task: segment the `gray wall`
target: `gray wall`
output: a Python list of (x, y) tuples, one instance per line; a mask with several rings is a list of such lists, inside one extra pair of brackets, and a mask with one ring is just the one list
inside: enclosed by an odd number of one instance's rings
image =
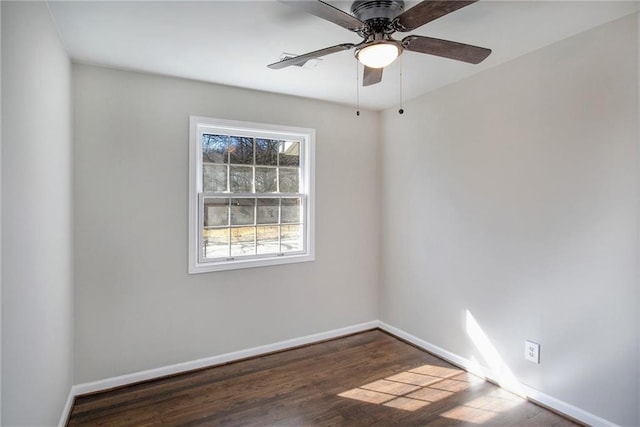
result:
[[(465, 328), (467, 309), (482, 328), (506, 365), (522, 383), (622, 425), (638, 425), (639, 307), (638, 260), (639, 177), (638, 42), (637, 17), (633, 15), (579, 35), (406, 103), (404, 117), (393, 109), (382, 113), (383, 222), (382, 254), (384, 261), (380, 298), (381, 320), (456, 354), (487, 365), (486, 354), (475, 347)], [(541, 365), (524, 361), (524, 339), (541, 343)]]
[[(2, 315), (2, 301), (1, 297), (2, 291), (2, 241), (1, 237), (2, 233), (2, 193), (1, 189), (2, 179), (1, 181), (2, 173), (1, 161), (2, 145), (2, 131), (1, 133), (2, 125), (2, 102), (0, 102), (0, 425), (2, 422), (2, 365), (1, 361), (2, 347), (2, 342), (1, 335), (2, 325), (1, 321)], [(2, 57), (1, 53), (2, 31), (2, 5), (0, 2), (0, 101), (2, 98)]]
[(2, 267), (2, 425), (57, 425), (72, 383), (73, 330), (72, 207), (72, 152), (70, 110), (71, 69), (68, 58), (59, 41), (46, 5), (41, 2), (2, 2)]
[[(75, 167), (75, 272), (76, 308), (75, 363), (76, 383), (81, 383), (295, 338), (377, 319), (379, 211), (378, 154), (378, 114), (366, 112), (357, 118), (354, 109), (315, 101), (176, 79), (79, 65), (74, 67)], [(213, 117), (316, 128), (316, 262), (194, 275), (187, 275), (187, 225), (188, 125), (190, 114)]]
[[(2, 301), (1, 297), (2, 291), (2, 241), (1, 237), (2, 233), (2, 190), (1, 192), (2, 184), (2, 164), (1, 160), (2, 146), (2, 131), (1, 133), (2, 125), (2, 102), (0, 102), (0, 425), (2, 422), (2, 365), (1, 359), (2, 351), (2, 325), (1, 321), (2, 317)], [(0, 101), (2, 98), (2, 57), (1, 53), (2, 33), (2, 5), (0, 2)]]

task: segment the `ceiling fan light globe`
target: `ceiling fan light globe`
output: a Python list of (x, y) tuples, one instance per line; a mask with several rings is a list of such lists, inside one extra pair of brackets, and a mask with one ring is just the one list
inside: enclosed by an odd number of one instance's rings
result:
[(357, 51), (356, 54), (357, 59), (364, 65), (371, 68), (382, 68), (391, 64), (399, 56), (400, 52), (399, 48), (395, 44), (389, 43), (377, 43), (365, 47)]

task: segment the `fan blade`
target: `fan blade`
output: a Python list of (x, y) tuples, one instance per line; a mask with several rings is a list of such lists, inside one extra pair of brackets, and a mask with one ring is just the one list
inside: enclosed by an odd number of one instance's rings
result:
[(368, 86), (376, 84), (381, 82), (383, 73), (383, 68), (373, 68), (365, 66), (363, 74), (363, 86)]
[(475, 64), (482, 62), (492, 51), (489, 49), (456, 42), (421, 36), (407, 36), (402, 41), (402, 45), (406, 50), (423, 53)]
[(282, 2), (290, 5), (298, 9), (306, 12), (355, 32), (365, 26), (363, 22), (351, 15), (329, 4), (319, 0), (315, 0), (311, 1), (307, 0), (279, 0)]
[(398, 15), (394, 21), (394, 26), (397, 31), (406, 32), (411, 31), (425, 24), (455, 11), (459, 9), (474, 3), (479, 0), (426, 0)]
[(317, 58), (341, 51), (348, 50), (354, 47), (356, 45), (349, 43), (345, 43), (322, 49), (293, 57), (282, 60), (268, 65), (269, 68), (274, 69), (279, 69), (294, 65), (303, 66), (308, 60)]

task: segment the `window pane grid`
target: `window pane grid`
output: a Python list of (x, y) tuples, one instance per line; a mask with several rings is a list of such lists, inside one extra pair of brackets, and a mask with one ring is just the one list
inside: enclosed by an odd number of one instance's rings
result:
[(206, 133), (202, 135), (202, 170), (202, 190), (206, 192), (217, 191), (236, 193), (240, 192), (263, 193), (297, 193), (300, 189), (300, 143), (296, 141), (274, 140), (258, 138), (210, 134)]
[(238, 122), (219, 120), (220, 128), (215, 123), (199, 125), (197, 146), (202, 150), (195, 165), (196, 179), (194, 188), (198, 199), (199, 247), (200, 263), (234, 261), (239, 258), (246, 259), (273, 258), (274, 263), (279, 263), (275, 258), (289, 254), (307, 254), (307, 235), (313, 240), (313, 233), (309, 234), (307, 202), (313, 205), (313, 198), (307, 201), (309, 184), (305, 180), (309, 178), (306, 168), (312, 166), (307, 157), (309, 134), (307, 129), (293, 128), (290, 134), (287, 130), (274, 128), (264, 131), (249, 126), (245, 128)]
[(250, 257), (258, 255), (276, 255), (303, 251), (303, 237), (302, 230), (304, 224), (302, 220), (305, 200), (304, 195), (298, 193), (290, 195), (258, 195), (250, 193), (237, 194), (229, 193), (203, 194), (202, 254), (205, 259), (232, 259)]
[(265, 225), (287, 223), (285, 224), (302, 223), (304, 203), (304, 197), (300, 195), (289, 197), (250, 198), (240, 197), (231, 197), (227, 196), (220, 197), (203, 196), (204, 204), (203, 227), (209, 228), (250, 225)]
[(276, 254), (302, 251), (300, 230), (304, 223), (292, 223), (290, 224), (275, 224), (252, 226), (208, 227), (204, 227), (203, 256), (208, 259), (223, 259), (257, 255)]

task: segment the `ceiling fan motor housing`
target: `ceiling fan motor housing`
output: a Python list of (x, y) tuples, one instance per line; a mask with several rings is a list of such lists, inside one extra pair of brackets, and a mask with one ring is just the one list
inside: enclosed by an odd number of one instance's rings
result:
[(366, 23), (373, 33), (387, 33), (395, 31), (390, 24), (404, 9), (404, 0), (358, 0), (353, 2), (351, 8), (351, 12), (353, 16)]

